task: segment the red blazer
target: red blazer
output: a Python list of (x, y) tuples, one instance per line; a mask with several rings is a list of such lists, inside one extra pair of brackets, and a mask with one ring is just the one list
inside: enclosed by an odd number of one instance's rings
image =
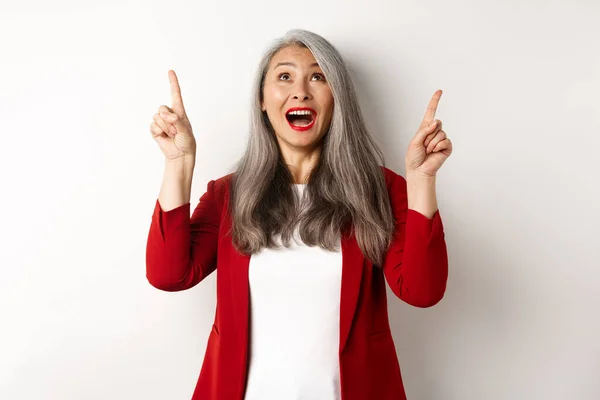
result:
[[(442, 222), (438, 210), (431, 219), (407, 207), (407, 187), (405, 178), (382, 166), (396, 224), (396, 229), (393, 242), (386, 254), (383, 271), (364, 258), (354, 236), (347, 229), (342, 236), (342, 275), (340, 309), (340, 330), (339, 355), (342, 400), (402, 400), (406, 398), (395, 347), (388, 320), (385, 279), (395, 295), (407, 303), (417, 307), (430, 307), (441, 300), (445, 291), (448, 273), (448, 262)], [(151, 222), (146, 251), (146, 274), (150, 285), (165, 291), (179, 291), (192, 288), (217, 269), (217, 301), (215, 319), (209, 336), (203, 363), (191, 400), (243, 400), (248, 367), (249, 291), (248, 270), (250, 257), (239, 253), (233, 248), (231, 236), (225, 235), (232, 223), (227, 209), (231, 173), (216, 180), (211, 180), (190, 218), (190, 202), (165, 213), (157, 200)]]

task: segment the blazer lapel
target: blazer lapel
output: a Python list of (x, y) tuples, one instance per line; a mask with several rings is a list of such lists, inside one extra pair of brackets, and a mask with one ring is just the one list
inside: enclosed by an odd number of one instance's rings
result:
[(231, 292), (235, 303), (233, 309), (237, 327), (239, 333), (243, 334), (244, 337), (248, 338), (249, 322), (249, 308), (250, 304), (249, 291), (249, 268), (250, 256), (245, 255), (238, 253), (236, 249), (232, 246), (231, 251), (231, 267), (228, 269), (230, 274), (229, 279), (231, 286)]
[(343, 234), (341, 239), (342, 259), (342, 276), (340, 306), (340, 352), (343, 350), (347, 342), (359, 297), (361, 282), (362, 278), (364, 258), (356, 240), (354, 235)]

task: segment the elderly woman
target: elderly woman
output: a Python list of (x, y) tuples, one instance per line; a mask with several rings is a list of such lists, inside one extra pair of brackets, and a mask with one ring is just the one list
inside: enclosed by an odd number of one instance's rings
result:
[(190, 289), (217, 270), (217, 307), (201, 370), (192, 400), (292, 400), (309, 399), (378, 400), (406, 398), (388, 318), (385, 280), (398, 298), (416, 307), (430, 307), (440, 301), (445, 291), (448, 272), (447, 250), (435, 192), (435, 175), (453, 148), (435, 115), (441, 92), (436, 90), (406, 156), (406, 179), (385, 167), (383, 154), (367, 131), (346, 66), (338, 51), (323, 37), (305, 30), (291, 30), (264, 54), (257, 72), (251, 111), (251, 129), (246, 152), (231, 173), (209, 182), (190, 218), (190, 195), (196, 145), (175, 72), (169, 71), (173, 107), (160, 106), (150, 130), (166, 158), (164, 178), (152, 217), (146, 251), (147, 279), (152, 286), (168, 292)]

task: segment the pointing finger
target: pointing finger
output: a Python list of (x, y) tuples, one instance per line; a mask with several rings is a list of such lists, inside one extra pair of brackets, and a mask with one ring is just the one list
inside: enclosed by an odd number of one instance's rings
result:
[(181, 94), (181, 91), (175, 71), (169, 70), (168, 74), (171, 86), (172, 104), (172, 109), (177, 115), (182, 116), (185, 114), (185, 111)]
[(428, 125), (434, 120), (437, 109), (442, 92), (441, 90), (436, 90), (436, 91), (433, 95), (429, 103), (423, 120), (422, 125)]

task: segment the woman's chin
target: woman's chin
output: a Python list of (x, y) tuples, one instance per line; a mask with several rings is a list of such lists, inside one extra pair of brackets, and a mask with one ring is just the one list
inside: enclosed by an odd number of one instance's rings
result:
[(317, 135), (310, 132), (301, 132), (304, 133), (300, 135), (296, 132), (292, 132), (287, 135), (287, 131), (283, 138), (278, 136), (278, 140), (281, 146), (282, 141), (286, 143), (290, 147), (296, 149), (310, 149), (314, 147), (319, 141)]

